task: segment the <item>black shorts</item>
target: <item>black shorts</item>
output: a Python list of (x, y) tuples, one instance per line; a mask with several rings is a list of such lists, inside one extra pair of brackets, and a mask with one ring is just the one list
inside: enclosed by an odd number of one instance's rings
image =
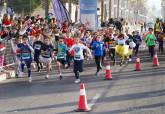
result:
[(63, 59), (57, 59), (57, 61), (61, 63), (63, 65), (67, 64), (67, 61)]
[(35, 62), (39, 62), (39, 58), (40, 54), (39, 53), (35, 53), (34, 56), (34, 60)]
[(75, 72), (80, 71), (78, 72), (83, 72), (83, 60), (74, 60), (74, 66), (73, 71)]

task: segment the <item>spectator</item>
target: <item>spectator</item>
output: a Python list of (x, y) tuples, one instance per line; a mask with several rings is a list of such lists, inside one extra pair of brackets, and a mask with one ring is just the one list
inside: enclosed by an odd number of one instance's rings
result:
[(161, 32), (162, 26), (160, 25), (162, 25), (159, 19), (158, 17), (154, 26), (154, 33), (157, 38), (157, 35)]

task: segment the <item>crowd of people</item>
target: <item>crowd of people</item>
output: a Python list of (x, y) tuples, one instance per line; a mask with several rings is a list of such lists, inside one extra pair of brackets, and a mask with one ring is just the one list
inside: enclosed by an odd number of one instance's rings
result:
[[(4, 18), (0, 17), (0, 39), (1, 37), (0, 43), (8, 42), (11, 44), (15, 58), (16, 77), (24, 77), (24, 67), (27, 66), (28, 76), (28, 82), (31, 83), (32, 81), (31, 64), (35, 61), (37, 68), (38, 73), (43, 69), (43, 65), (46, 65), (47, 73), (45, 77), (47, 80), (50, 76), (50, 73), (52, 69), (51, 65), (54, 61), (57, 66), (58, 75), (60, 80), (63, 78), (62, 69), (66, 69), (70, 67), (73, 62), (73, 72), (76, 78), (75, 83), (80, 83), (80, 72), (83, 72), (83, 64), (84, 60), (94, 59), (96, 64), (96, 75), (99, 76), (99, 73), (102, 68), (102, 64), (106, 56), (109, 56), (115, 66), (116, 60), (116, 55), (120, 55), (121, 59), (120, 65), (124, 64), (124, 62), (132, 61), (132, 56), (138, 56), (139, 48), (142, 43), (144, 39), (149, 48), (149, 52), (152, 58), (155, 52), (154, 48), (158, 40), (160, 47), (160, 51), (164, 52), (163, 51), (162, 44), (163, 35), (161, 31), (154, 34), (154, 28), (149, 28), (149, 31), (142, 36), (140, 32), (135, 30), (131, 31), (129, 27), (127, 22), (119, 27), (110, 22), (108, 27), (107, 25), (104, 29), (102, 28), (97, 31), (88, 30), (85, 25), (81, 24), (79, 27), (73, 25), (75, 24), (70, 24), (68, 21), (62, 22), (59, 21), (54, 18), (47, 18), (45, 19), (39, 16), (40, 15), (30, 17), (29, 15), (24, 18), (14, 18), (12, 15), (11, 17), (6, 14), (2, 17)], [(159, 26), (156, 23), (155, 28), (156, 32)], [(123, 29), (120, 28), (123, 26)]]

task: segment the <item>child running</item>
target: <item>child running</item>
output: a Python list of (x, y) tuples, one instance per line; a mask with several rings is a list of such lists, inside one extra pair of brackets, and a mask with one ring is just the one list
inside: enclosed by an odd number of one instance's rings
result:
[(53, 47), (51, 43), (50, 42), (50, 38), (46, 36), (44, 38), (43, 46), (42, 44), (41, 50), (41, 54), (40, 58), (41, 62), (45, 63), (46, 64), (47, 72), (45, 79), (48, 79), (49, 77), (51, 66), (52, 59), (53, 55)]
[(28, 80), (30, 84), (32, 82), (31, 71), (32, 56), (33, 51), (34, 52), (33, 48), (29, 45), (28, 38), (27, 36), (23, 36), (23, 43), (18, 45), (18, 48), (20, 48), (21, 56), (20, 61), (21, 59), (21, 73), (20, 74), (22, 78), (24, 75), (24, 67), (26, 64), (28, 71)]
[(92, 43), (92, 48), (94, 51), (95, 58), (95, 62), (97, 67), (96, 76), (99, 76), (99, 72), (101, 68), (102, 69), (101, 61), (104, 53), (104, 42), (102, 41), (102, 37), (101, 36), (97, 36), (96, 38), (96, 42), (95, 40), (93, 44)]
[(61, 63), (66, 69), (68, 65), (67, 64), (67, 54), (68, 50), (66, 45), (64, 43), (64, 39), (62, 38), (59, 39), (58, 47), (57, 52), (58, 50), (57, 55), (57, 64), (60, 81), (63, 77), (62, 76), (61, 67)]
[(41, 53), (41, 48), (43, 43), (42, 42), (40, 38), (40, 36), (38, 33), (35, 38), (35, 42), (33, 43), (34, 55), (34, 60), (36, 63), (38, 68), (37, 72), (38, 71), (39, 73), (42, 68), (42, 64), (39, 60), (39, 57)]
[(87, 51), (92, 59), (92, 56), (90, 50), (87, 46), (85, 46), (82, 44), (80, 44), (80, 39), (79, 35), (76, 35), (75, 38), (75, 44), (70, 48), (69, 52), (71, 53), (73, 49), (74, 51), (74, 64), (73, 68), (74, 66), (73, 70), (76, 78), (75, 83), (80, 83), (81, 81), (79, 78), (79, 72), (83, 72), (83, 62), (84, 58), (83, 54), (83, 50), (87, 50)]

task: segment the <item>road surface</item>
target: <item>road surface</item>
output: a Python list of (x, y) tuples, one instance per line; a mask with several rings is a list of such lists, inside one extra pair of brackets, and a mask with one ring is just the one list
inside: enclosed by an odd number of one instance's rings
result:
[[(135, 58), (132, 62), (121, 67), (119, 65), (111, 66), (112, 75), (114, 79), (107, 81), (103, 80), (105, 75), (105, 67), (101, 72), (101, 76), (97, 77), (94, 75), (96, 70), (94, 61), (87, 61), (85, 64), (85, 71), (81, 75), (81, 79), (85, 84), (88, 102), (88, 105), (93, 109), (89, 112), (85, 112), (84, 114), (165, 114), (165, 55), (158, 54), (160, 65), (159, 67), (152, 67), (152, 60), (148, 56), (148, 52), (141, 52), (139, 56), (141, 57), (142, 63), (142, 71), (134, 71), (134, 64)], [(0, 114), (82, 114), (74, 111), (77, 107), (79, 96), (79, 84), (74, 84), (74, 75), (71, 68), (64, 71), (64, 79), (59, 81), (56, 73), (54, 65), (52, 74), (50, 79), (46, 80), (44, 79), (45, 71), (44, 69), (41, 73), (34, 72), (32, 73), (33, 77), (33, 81), (30, 85), (27, 83), (27, 79), (24, 78), (8, 80), (0, 84)]]

